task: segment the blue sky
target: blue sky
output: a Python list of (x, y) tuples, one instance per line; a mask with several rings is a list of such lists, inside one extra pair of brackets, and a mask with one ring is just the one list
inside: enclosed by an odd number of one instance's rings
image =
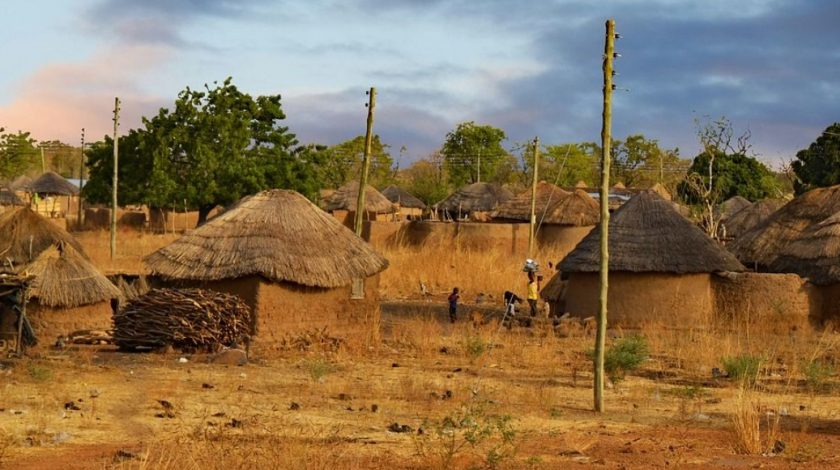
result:
[(5, 66), (0, 78), (0, 127), (30, 130), (37, 139), (58, 138), (76, 145), (81, 127), (87, 128), (89, 140), (109, 132), (114, 95), (123, 98), (123, 130), (140, 125), (140, 118), (172, 103), (178, 91), (231, 76), (240, 88), (252, 94), (281, 93), (289, 128), (304, 142), (336, 143), (364, 133), (366, 89), (373, 84), (379, 91), (375, 131), (396, 150), (405, 144), (409, 160), (425, 156), (439, 147), (449, 129), (468, 119), (504, 128), (511, 143), (539, 136), (546, 144), (600, 139), (601, 67), (605, 18), (615, 17), (620, 34), (617, 86), (630, 89), (614, 95), (614, 135), (642, 133), (690, 157), (696, 153), (695, 118), (728, 116), (740, 131), (750, 129), (754, 150), (769, 163), (791, 158), (831, 123), (840, 120), (840, 48), (840, 4), (833, 0), (698, 1), (650, 0), (579, 1), (373, 0), (250, 1), (214, 0), (54, 0), (6, 1), (0, 3)]

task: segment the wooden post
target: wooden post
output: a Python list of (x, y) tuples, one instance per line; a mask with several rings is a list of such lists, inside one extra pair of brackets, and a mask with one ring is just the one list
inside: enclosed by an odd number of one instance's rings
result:
[(43, 143), (39, 145), (40, 153), (41, 165), (42, 173), (46, 173), (45, 159)]
[(534, 142), (534, 151), (533, 172), (530, 211), (529, 237), (528, 250), (528, 258), (533, 258), (534, 254), (536, 219), (536, 200), (538, 181), (538, 172), (539, 160), (540, 142), (539, 137), (535, 137)]
[(114, 110), (113, 149), (113, 168), (112, 191), (112, 202), (110, 228), (110, 254), (112, 262), (116, 257), (116, 231), (117, 219), (118, 197), (118, 132), (120, 104), (120, 99), (116, 96)]
[(77, 223), (80, 231), (84, 223), (83, 214), (82, 189), (84, 182), (85, 156), (85, 128), (81, 128), (81, 157), (80, 162), (79, 185), (78, 206)]
[(371, 87), (368, 93), (369, 97), (367, 121), (363, 161), (359, 183), (359, 193), (357, 199), (357, 204), (355, 218), (355, 232), (360, 238), (363, 234), (363, 216), (365, 212), (365, 193), (370, 163), (370, 159), (372, 140), (372, 132), (376, 91), (375, 87)]
[(609, 220), (609, 190), (611, 130), (611, 96), (613, 88), (612, 82), (615, 34), (615, 20), (609, 19), (606, 23), (606, 37), (603, 61), (603, 74), (604, 75), (602, 129), (601, 135), (602, 143), (601, 179), (600, 196), (600, 285), (594, 365), (594, 411), (599, 412), (604, 412), (604, 380), (605, 343), (607, 324), (608, 277), (609, 267), (608, 238)]

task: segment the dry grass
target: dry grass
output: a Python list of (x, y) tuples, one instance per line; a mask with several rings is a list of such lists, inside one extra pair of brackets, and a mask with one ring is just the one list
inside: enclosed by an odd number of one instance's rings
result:
[(73, 234), (82, 246), (84, 251), (94, 264), (105, 274), (116, 273), (146, 273), (147, 270), (143, 262), (143, 258), (162, 247), (167, 245), (179, 238), (181, 234), (157, 234), (126, 228), (118, 230), (117, 239), (117, 251), (115, 260), (110, 259), (110, 232), (101, 230), (77, 232)]

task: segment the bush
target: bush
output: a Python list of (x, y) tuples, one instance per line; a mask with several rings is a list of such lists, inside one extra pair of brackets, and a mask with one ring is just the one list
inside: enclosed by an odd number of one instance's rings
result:
[(814, 393), (825, 390), (828, 384), (827, 381), (833, 371), (831, 365), (819, 359), (814, 359), (809, 361), (803, 361), (802, 369), (806, 379), (806, 384), (809, 390)]
[(727, 373), (728, 377), (748, 382), (753, 384), (757, 379), (763, 357), (758, 356), (754, 356), (743, 354), (742, 355), (731, 357), (724, 357), (722, 361), (724, 369)]
[(490, 345), (479, 336), (475, 336), (469, 335), (464, 341), (464, 348), (467, 355), (470, 361), (474, 361), (479, 357), (486, 352)]
[[(640, 336), (635, 335), (619, 339), (611, 346), (606, 349), (605, 354), (605, 372), (610, 381), (616, 384), (625, 378), (626, 373), (637, 369), (649, 356), (649, 347), (645, 338)], [(588, 353), (594, 362), (595, 356), (594, 351)]]
[(323, 358), (319, 357), (319, 358), (310, 359), (304, 363), (304, 365), (313, 381), (320, 382), (327, 375), (333, 372), (337, 369), (334, 364)]

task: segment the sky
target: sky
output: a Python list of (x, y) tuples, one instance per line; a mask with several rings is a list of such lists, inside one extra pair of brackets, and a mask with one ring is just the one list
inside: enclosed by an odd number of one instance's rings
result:
[(537, 136), (546, 144), (600, 140), (604, 20), (614, 18), (621, 37), (617, 42), (617, 88), (613, 98), (613, 135), (618, 138), (640, 133), (690, 158), (698, 152), (697, 120), (726, 116), (740, 133), (749, 130), (754, 153), (771, 164), (789, 160), (840, 116), (840, 4), (835, 0), (611, 0), (607, 1), (465, 0), (248, 0), (3, 0), (0, 4), (4, 65), (0, 80), (0, 128), (29, 131), (39, 140), (58, 139), (77, 146), (83, 126), (89, 142), (111, 132), (114, 96), (122, 98), (120, 133), (141, 125), (141, 119), (171, 105), (184, 87), (199, 88), (230, 76), (240, 89), (253, 95), (281, 94), (287, 125), (302, 143), (335, 144), (365, 133), (367, 88), (378, 87), (374, 130), (396, 153), (404, 145), (406, 164), (439, 149), (447, 133), (463, 120), (492, 125), (505, 130), (509, 147)]

